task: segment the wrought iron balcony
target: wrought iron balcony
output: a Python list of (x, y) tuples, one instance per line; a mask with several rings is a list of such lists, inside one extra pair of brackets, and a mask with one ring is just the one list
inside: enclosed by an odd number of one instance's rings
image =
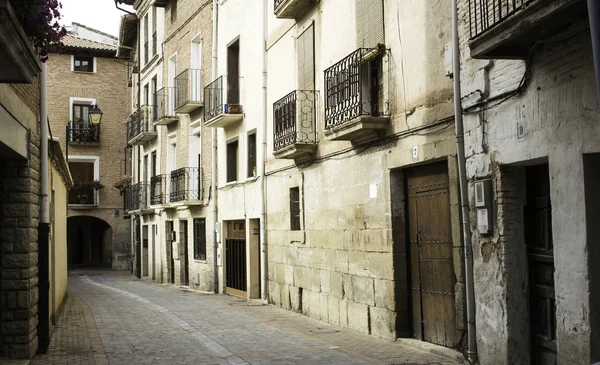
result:
[(321, 0), (274, 0), (274, 12), (277, 18), (288, 18), (297, 19), (303, 16)]
[(148, 208), (148, 198), (147, 183), (143, 182), (140, 182), (133, 185), (126, 189), (126, 211), (134, 211)]
[(273, 104), (274, 138), (273, 153), (276, 158), (294, 159), (298, 163), (305, 162), (313, 157), (316, 151), (316, 105), (317, 95), (315, 91), (311, 90), (295, 90)]
[(134, 112), (129, 118), (127, 126), (127, 137), (129, 145), (138, 145), (146, 143), (157, 138), (157, 132), (156, 127), (152, 124), (155, 117), (155, 107), (151, 105), (144, 105)]
[(387, 56), (384, 46), (371, 49), (358, 49), (342, 60), (325, 70), (325, 121), (326, 135), (333, 140), (347, 140), (358, 143), (365, 142), (376, 138), (385, 131), (389, 123), (389, 100), (385, 97), (387, 88), (383, 74), (383, 57)]
[(170, 200), (167, 191), (167, 181), (170, 177), (166, 174), (162, 174), (151, 177), (150, 188), (150, 205), (157, 205), (168, 204)]
[(100, 145), (100, 125), (83, 124), (79, 124), (71, 122), (66, 128), (66, 132), (67, 140), (70, 145), (77, 145), (96, 146)]
[(179, 119), (176, 115), (175, 111), (176, 87), (164, 87), (155, 93), (154, 101), (156, 106), (154, 125), (167, 125)]
[(471, 57), (476, 58), (504, 58), (515, 59), (526, 58), (532, 45), (567, 25), (585, 17), (587, 11), (586, 2), (581, 0), (469, 0), (470, 37)]
[(202, 96), (203, 92), (202, 85), (202, 70), (198, 69), (187, 69), (180, 73), (175, 79), (176, 88), (175, 111), (178, 113), (189, 113), (201, 107), (202, 107)]
[(185, 202), (188, 205), (193, 202), (200, 205), (202, 183), (201, 178), (202, 180), (201, 168), (189, 167), (183, 167), (185, 168), (180, 168), (171, 172), (170, 177), (169, 195), (171, 203)]
[(205, 125), (208, 127), (225, 127), (230, 125), (243, 119), (243, 108), (240, 102), (241, 92), (241, 78), (229, 78), (226, 76), (221, 76), (204, 88), (204, 113)]
[(68, 200), (68, 204), (83, 207), (93, 208), (98, 204), (97, 195), (97, 191), (93, 187), (85, 186), (75, 186), (69, 190)]

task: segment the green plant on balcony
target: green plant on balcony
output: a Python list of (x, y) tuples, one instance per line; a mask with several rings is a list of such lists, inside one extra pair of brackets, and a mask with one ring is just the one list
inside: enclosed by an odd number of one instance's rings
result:
[(48, 53), (60, 50), (61, 42), (61, 38), (67, 34), (66, 29), (57, 22), (61, 19), (60, 9), (62, 9), (62, 3), (58, 0), (11, 0), (11, 4), (26, 34), (30, 39), (33, 45), (38, 51), (40, 55), (45, 57)]

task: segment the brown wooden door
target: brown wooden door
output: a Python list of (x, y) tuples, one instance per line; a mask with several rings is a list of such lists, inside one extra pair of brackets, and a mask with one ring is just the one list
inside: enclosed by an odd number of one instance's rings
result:
[(557, 361), (556, 330), (556, 312), (554, 278), (554, 264), (551, 217), (549, 174), (548, 165), (527, 167), (527, 202), (525, 218), (525, 226), (526, 242), (528, 251), (530, 318), (531, 347), (532, 365), (556, 365)]
[(228, 235), (225, 244), (226, 293), (246, 297), (247, 287), (247, 270), (245, 221), (235, 221), (228, 224)]
[(409, 248), (413, 329), (414, 338), (449, 347), (455, 347), (455, 296), (454, 289), (456, 281), (453, 262), (453, 246), (450, 215), (448, 175), (446, 161), (422, 167), (411, 169), (406, 172), (406, 184), (408, 199)]

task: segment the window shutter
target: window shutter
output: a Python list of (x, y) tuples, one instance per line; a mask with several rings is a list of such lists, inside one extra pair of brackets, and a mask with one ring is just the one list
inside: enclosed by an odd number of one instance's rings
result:
[(314, 59), (314, 26), (310, 25), (297, 39), (297, 53), (298, 67), (298, 90), (315, 90), (314, 79), (315, 72)]
[(385, 44), (384, 33), (383, 8), (383, 0), (356, 0), (356, 13), (357, 35), (357, 48), (375, 48), (378, 43)]

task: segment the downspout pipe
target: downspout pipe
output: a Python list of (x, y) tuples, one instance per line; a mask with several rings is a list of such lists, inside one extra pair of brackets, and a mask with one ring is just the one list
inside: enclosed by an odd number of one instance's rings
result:
[(262, 31), (261, 40), (263, 44), (262, 55), (262, 94), (261, 94), (263, 106), (262, 121), (262, 145), (260, 173), (261, 195), (260, 239), (261, 251), (260, 249), (261, 281), (261, 297), (264, 302), (268, 301), (267, 292), (267, 250), (266, 221), (267, 217), (266, 212), (266, 184), (265, 175), (267, 144), (267, 1), (263, 0), (262, 5), (262, 25), (261, 23)]
[(38, 278), (39, 300), (38, 304), (39, 322), (38, 327), (39, 349), (39, 353), (46, 353), (50, 342), (49, 283), (49, 235), (50, 227), (49, 200), (48, 196), (49, 192), (48, 175), (48, 142), (49, 136), (47, 98), (47, 65), (43, 61), (40, 84), (40, 150), (40, 168), (39, 172), (40, 182), (40, 217), (38, 229), (38, 263), (39, 269)]
[(594, 57), (594, 61), (596, 76), (597, 92), (597, 96), (600, 102), (600, 2), (597, 0), (587, 0), (588, 7), (588, 11), (592, 44)]
[[(211, 128), (212, 149), (211, 160), (211, 165), (212, 169), (211, 174), (212, 211), (213, 215), (213, 285), (215, 294), (219, 292), (219, 276), (217, 258), (217, 252), (219, 243), (218, 224), (219, 226), (218, 215), (218, 192), (217, 185), (218, 181), (217, 170), (217, 133), (216, 128)], [(217, 79), (218, 67), (218, 7), (219, 5), (217, 0), (213, 0), (212, 19), (213, 19), (212, 28), (212, 80)]]
[(476, 335), (475, 301), (474, 292), (473, 260), (470, 223), (470, 216), (468, 198), (468, 185), (466, 173), (466, 164), (464, 142), (463, 113), (461, 101), (461, 89), (460, 82), (461, 78), (460, 69), (460, 47), (458, 31), (458, 17), (457, 0), (452, 0), (452, 22), (453, 44), (453, 72), (454, 94), (455, 127), (458, 165), (459, 183), (461, 203), (461, 207), (465, 269), (466, 294), (468, 343), (467, 358), (471, 364), (478, 364), (478, 357)]

